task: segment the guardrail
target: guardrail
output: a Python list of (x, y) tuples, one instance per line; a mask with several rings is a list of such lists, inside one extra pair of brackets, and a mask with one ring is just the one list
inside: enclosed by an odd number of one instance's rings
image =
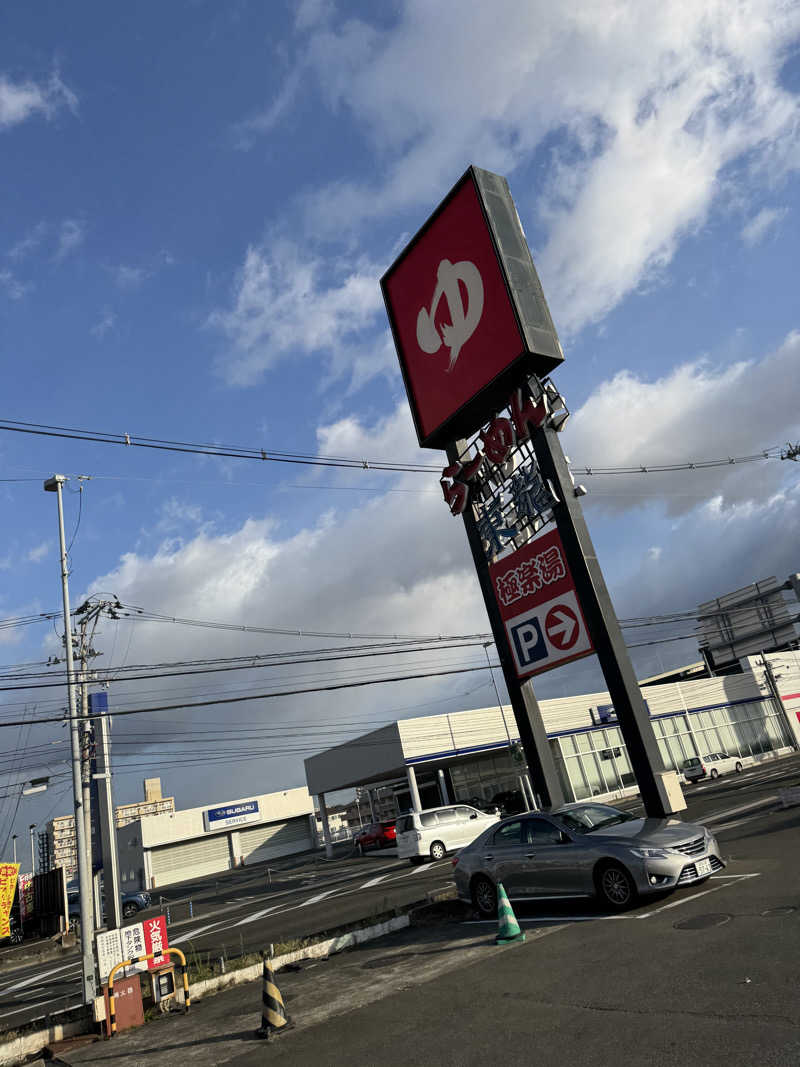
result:
[(184, 996), (184, 1013), (189, 1012), (190, 1000), (186, 958), (181, 949), (171, 947), (156, 953), (152, 953), (131, 958), (117, 964), (111, 969), (108, 980), (109, 1012), (109, 1037), (113, 1037), (116, 1033), (116, 1025), (114, 995), (114, 978), (117, 972), (122, 968), (140, 963), (169, 953), (179, 955), (181, 962), (180, 966), (182, 977)]

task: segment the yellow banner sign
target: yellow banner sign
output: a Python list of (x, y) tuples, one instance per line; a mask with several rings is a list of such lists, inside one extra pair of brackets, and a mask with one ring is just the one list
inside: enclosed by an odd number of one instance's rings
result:
[(0, 937), (10, 937), (10, 914), (15, 895), (20, 864), (16, 863), (0, 863)]

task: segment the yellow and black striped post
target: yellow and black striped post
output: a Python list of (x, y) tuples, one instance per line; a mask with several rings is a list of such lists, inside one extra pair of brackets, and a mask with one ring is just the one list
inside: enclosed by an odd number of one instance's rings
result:
[(263, 966), (262, 973), (262, 1019), (260, 1028), (254, 1032), (257, 1037), (268, 1039), (275, 1033), (292, 1027), (291, 1021), (286, 1013), (281, 994), (275, 981), (270, 959), (267, 953), (262, 953)]

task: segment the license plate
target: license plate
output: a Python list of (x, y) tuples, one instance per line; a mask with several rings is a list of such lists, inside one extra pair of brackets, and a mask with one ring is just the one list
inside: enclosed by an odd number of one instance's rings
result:
[(712, 871), (711, 860), (705, 857), (704, 859), (698, 860), (695, 865), (698, 876), (703, 876), (708, 874)]

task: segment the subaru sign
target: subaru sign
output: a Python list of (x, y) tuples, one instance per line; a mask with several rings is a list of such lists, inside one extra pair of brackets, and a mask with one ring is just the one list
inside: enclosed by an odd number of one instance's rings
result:
[(261, 820), (258, 800), (252, 800), (206, 809), (203, 814), (205, 828), (208, 832), (253, 822), (257, 822)]

